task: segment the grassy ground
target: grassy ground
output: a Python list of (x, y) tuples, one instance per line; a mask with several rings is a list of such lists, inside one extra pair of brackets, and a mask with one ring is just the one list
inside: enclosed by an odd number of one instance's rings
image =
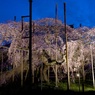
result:
[(25, 82), (23, 86), (21, 88), (20, 81), (16, 81), (13, 83), (11, 83), (6, 86), (2, 86), (0, 89), (0, 95), (24, 95), (22, 94), (27, 95), (32, 95), (30, 94), (35, 95), (79, 95), (83, 94), (90, 95), (88, 94), (93, 95), (95, 95), (95, 91), (94, 93), (95, 89), (91, 86), (93, 85), (89, 85), (88, 83), (86, 84), (85, 82), (84, 91), (83, 93), (82, 90), (82, 85), (80, 85), (80, 90), (79, 92), (79, 87), (78, 83), (74, 84), (73, 82), (70, 86), (70, 90), (67, 90), (67, 84), (66, 82), (62, 82), (58, 83), (58, 87), (55, 87), (55, 82), (51, 82), (50, 84), (44, 83), (42, 85), (39, 83), (32, 84), (31, 88), (28, 82)]
[[(95, 95), (95, 88), (93, 88), (92, 83), (92, 81), (90, 80), (85, 80), (84, 85), (84, 92), (83, 89), (82, 84), (82, 80), (80, 80), (80, 90), (79, 87), (79, 81), (77, 80), (76, 79), (75, 83), (71, 83), (70, 85), (70, 89), (68, 91), (67, 89), (67, 84), (66, 80), (63, 80), (63, 82), (59, 82), (57, 85), (57, 87), (55, 86), (55, 82), (50, 82), (49, 84), (44, 82), (43, 81), (41, 85), (41, 82), (37, 83), (36, 81), (34, 85), (33, 83), (32, 86), (30, 86), (29, 79), (26, 79), (26, 80), (23, 85), (22, 87), (21, 84), (21, 80), (19, 76), (17, 77), (15, 77), (14, 82), (11, 81), (10, 83), (6, 85), (2, 85), (0, 88), (0, 95), (24, 95), (22, 94), (27, 95), (32, 95), (30, 94), (35, 95), (79, 95), (83, 94), (90, 95), (88, 94), (93, 95)], [(10, 74), (11, 76), (13, 75), (9, 73), (8, 77)]]

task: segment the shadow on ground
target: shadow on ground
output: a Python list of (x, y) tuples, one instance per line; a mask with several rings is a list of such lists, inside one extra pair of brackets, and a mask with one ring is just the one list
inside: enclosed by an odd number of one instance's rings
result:
[(51, 88), (51, 86), (49, 87), (45, 87), (41, 89), (41, 85), (40, 87), (38, 83), (37, 83), (30, 85), (27, 79), (27, 82), (24, 83), (22, 87), (21, 85), (21, 81), (19, 80), (20, 81), (16, 80), (18, 81), (7, 83), (9, 84), (3, 85), (0, 87), (0, 95), (95, 95), (95, 91), (81, 92), (77, 92), (69, 90), (70, 91), (62, 90), (58, 89), (60, 88), (54, 88), (56, 87)]
[(42, 89), (42, 90), (38, 88), (37, 89), (35, 88), (31, 88), (28, 86), (22, 86), (24, 87), (18, 86), (9, 85), (5, 87), (4, 86), (0, 88), (0, 95), (95, 95), (95, 92), (93, 91), (83, 92), (79, 92), (69, 91), (71, 90), (68, 91), (60, 90), (56, 88), (54, 89), (48, 89), (50, 88), (46, 89)]

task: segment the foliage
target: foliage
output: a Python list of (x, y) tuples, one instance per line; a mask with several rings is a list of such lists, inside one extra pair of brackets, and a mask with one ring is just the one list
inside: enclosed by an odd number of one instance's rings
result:
[[(66, 45), (65, 35), (65, 31), (64, 24), (59, 20), (58, 19), (56, 24), (55, 21), (55, 19), (51, 18), (45, 18), (40, 20), (34, 21), (32, 23), (33, 28), (32, 31), (32, 62), (34, 65), (34, 69), (35, 69), (41, 65), (42, 63), (41, 57), (43, 49), (47, 51), (48, 55), (50, 56), (52, 60), (62, 61), (62, 57), (65, 53)], [(15, 67), (19, 67), (22, 63), (22, 57), (27, 63), (29, 56), (28, 58), (29, 52), (28, 50), (29, 46), (29, 39), (26, 37), (29, 37), (29, 26), (28, 22), (24, 22), (24, 27), (22, 31), (21, 28), (21, 22), (11, 22), (4, 24), (0, 24), (0, 44), (4, 41), (2, 40), (11, 41), (12, 41), (7, 54), (6, 56), (6, 53), (4, 53), (4, 62), (6, 62), (6, 61), (12, 65), (15, 65)], [(94, 28), (90, 29), (86, 27), (81, 27), (76, 29), (70, 28), (67, 24), (66, 27), (68, 42), (68, 60), (70, 71), (70, 72), (74, 72), (74, 67), (76, 70), (76, 72), (80, 69), (82, 65), (82, 61), (84, 61), (85, 66), (89, 64), (91, 64), (91, 58), (89, 45), (91, 41), (94, 41), (95, 30)], [(67, 72), (66, 62), (63, 62), (62, 67), (63, 72), (66, 74)], [(93, 55), (95, 55), (95, 45), (93, 45)], [(85, 69), (85, 72), (91, 71), (91, 67), (89, 70)], [(2, 58), (1, 57), (1, 51), (0, 54), (0, 63)], [(7, 61), (7, 56), (8, 55), (8, 59)], [(95, 66), (95, 61), (94, 63)], [(94, 59), (95, 60), (95, 56)]]

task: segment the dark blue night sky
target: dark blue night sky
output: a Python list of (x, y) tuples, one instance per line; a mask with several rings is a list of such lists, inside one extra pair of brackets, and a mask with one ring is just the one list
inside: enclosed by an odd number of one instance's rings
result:
[[(50, 18), (54, 18), (55, 16), (55, 6), (57, 2), (58, 6), (58, 18), (64, 22), (63, 17), (63, 3), (66, 2), (67, 16), (67, 24), (74, 24), (75, 27), (79, 27), (80, 22), (82, 25), (83, 26), (94, 27), (95, 25), (95, 0), (33, 0), (32, 12), (33, 20), (41, 19), (44, 18), (48, 17)], [(29, 4), (28, 0), (0, 0), (0, 22), (5, 22), (9, 20), (13, 20), (14, 16), (17, 16), (17, 21), (20, 21), (21, 20), (21, 16), (24, 15), (28, 15), (29, 13)]]

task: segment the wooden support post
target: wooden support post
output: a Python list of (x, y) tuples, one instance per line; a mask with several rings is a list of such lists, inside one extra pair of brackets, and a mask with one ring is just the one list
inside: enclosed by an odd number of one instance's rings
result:
[[(14, 63), (11, 64), (13, 65), (13, 76), (12, 76), (12, 81), (14, 82), (14, 68), (15, 68), (16, 58), (15, 58), (16, 56), (14, 56)], [(15, 53), (15, 52), (12, 52)], [(15, 54), (14, 55), (15, 55)]]
[(16, 23), (16, 16), (14, 16), (14, 20)]
[(56, 74), (56, 86), (54, 87), (58, 87), (58, 79), (57, 68), (57, 64), (55, 68)]
[(23, 52), (24, 51), (20, 52), (21, 58), (22, 56), (21, 61), (21, 86), (23, 86)]
[[(57, 65), (55, 65), (55, 73), (56, 71), (55, 75), (56, 73), (55, 77), (56, 81), (55, 79), (56, 83), (56, 87), (58, 87), (58, 78), (57, 69)], [(56, 38), (56, 62), (57, 60), (57, 36)]]
[(48, 65), (48, 84), (50, 81), (49, 79), (50, 75), (50, 70)]
[(82, 92), (84, 92), (84, 83), (85, 79), (84, 68), (84, 57), (83, 50), (83, 46), (82, 48), (82, 59), (83, 57), (82, 62)]
[(14, 83), (14, 62), (13, 65), (13, 75), (12, 80)]
[(68, 46), (67, 42), (67, 40), (68, 42), (67, 37), (66, 24), (66, 3), (64, 3), (64, 23), (65, 31), (66, 43), (66, 58), (67, 70), (67, 79), (68, 77), (67, 82), (67, 90), (70, 90), (70, 78), (69, 69), (68, 56), (68, 48), (67, 44)]
[(22, 27), (21, 31), (23, 31), (23, 15), (21, 18), (21, 23)]
[(32, 65), (32, 83), (34, 83), (34, 62)]
[[(43, 62), (41, 65), (41, 71), (40, 75), (41, 81), (41, 91), (43, 88)], [(43, 54), (42, 56), (42, 61), (43, 59)]]
[(82, 27), (82, 24), (80, 24), (80, 27)]
[[(56, 3), (55, 14), (55, 28), (56, 26), (55, 32), (56, 44), (56, 62), (57, 60), (57, 38), (58, 34), (57, 27), (56, 23), (57, 25), (58, 13), (58, 5)], [(55, 76), (55, 80), (56, 86), (54, 87), (58, 87), (58, 80), (56, 79), (58, 79), (57, 75), (58, 77), (57, 72), (57, 65), (55, 65), (55, 73), (56, 71)]]
[(3, 49), (2, 52), (2, 57), (1, 68), (1, 74), (0, 72), (1, 76), (1, 80), (2, 80), (2, 76), (3, 68)]
[(33, 82), (32, 77), (33, 77), (32, 74), (32, 58), (31, 60), (32, 56), (32, 50), (31, 52), (32, 44), (32, 0), (29, 0), (29, 17), (30, 15), (29, 20), (29, 84), (31, 89), (31, 87)]
[[(47, 36), (48, 44), (47, 42), (49, 49), (49, 56), (50, 54), (50, 46), (49, 39), (50, 35), (49, 34), (49, 29), (47, 32)], [(50, 81), (49, 79), (50, 75), (50, 66), (48, 66), (48, 84)]]
[[(32, 83), (34, 83), (34, 63), (32, 63)], [(34, 29), (35, 25), (33, 21), (32, 33), (32, 36), (34, 35), (34, 33), (35, 27)], [(33, 36), (32, 38), (32, 42), (34, 45), (34, 38)], [(33, 56), (32, 55), (32, 57), (33, 57)]]
[(42, 86), (43, 86), (42, 79), (42, 64), (41, 66), (41, 91), (43, 87)]
[(94, 73), (93, 60), (93, 56), (92, 49), (92, 45), (90, 44), (91, 56), (91, 61), (92, 65), (91, 63), (92, 67), (92, 74), (93, 84), (93, 88), (95, 88), (95, 82)]

